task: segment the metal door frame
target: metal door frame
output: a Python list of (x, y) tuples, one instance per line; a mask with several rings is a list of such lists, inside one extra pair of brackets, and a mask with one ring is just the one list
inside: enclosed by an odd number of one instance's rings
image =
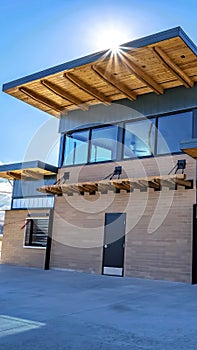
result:
[[(125, 256), (125, 241), (126, 233), (125, 235), (126, 227), (126, 212), (108, 212), (110, 213), (105, 213), (104, 229), (103, 244), (102, 262), (102, 273), (103, 275), (107, 275), (123, 277), (124, 276), (124, 272)], [(104, 262), (104, 255), (105, 251), (104, 250), (105, 238), (105, 234), (106, 224), (105, 226), (106, 220), (106, 216), (112, 214), (119, 214), (124, 215), (124, 220), (125, 218), (124, 225), (124, 235), (123, 252), (123, 260), (122, 273), (119, 275), (118, 273), (117, 275), (115, 274), (104, 273), (104, 267), (105, 269)], [(110, 270), (110, 267), (109, 268)]]

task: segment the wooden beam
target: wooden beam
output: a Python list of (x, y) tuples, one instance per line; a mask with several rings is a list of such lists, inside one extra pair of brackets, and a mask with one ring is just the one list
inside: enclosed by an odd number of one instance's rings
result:
[(73, 191), (71, 191), (67, 184), (61, 184), (62, 193), (64, 193), (68, 195), (73, 195)]
[(118, 182), (118, 179), (117, 181), (115, 180), (112, 181), (114, 187), (117, 189), (122, 190), (130, 191), (131, 187), (128, 183), (124, 182)]
[(136, 100), (136, 98), (137, 94), (133, 91), (129, 89), (126, 85), (120, 82), (114, 75), (103, 69), (97, 65), (92, 65), (92, 70), (101, 78), (106, 82), (114, 87), (120, 92), (122, 93), (131, 100)]
[(28, 169), (25, 169), (24, 171), (23, 169), (22, 176), (24, 175), (28, 177), (30, 177), (36, 179), (42, 179), (44, 178), (44, 174), (42, 174), (38, 172), (33, 171)]
[(82, 185), (83, 189), (84, 187), (84, 191), (86, 191), (90, 193), (91, 192), (99, 191), (98, 190), (98, 184), (96, 183), (85, 183), (83, 184)]
[(142, 190), (146, 189), (147, 187), (137, 181), (133, 181), (131, 178), (130, 182), (131, 188), (136, 188)]
[(58, 112), (65, 110), (65, 107), (63, 107), (53, 101), (38, 93), (33, 91), (28, 88), (24, 87), (20, 87), (19, 90), (27, 96), (39, 103), (43, 104), (48, 107)]
[(13, 179), (21, 180), (21, 174), (19, 174), (12, 172), (7, 172), (7, 175), (11, 177)]
[(49, 191), (51, 191), (51, 193), (58, 194), (62, 194), (62, 190), (60, 186), (54, 185), (50, 185), (52, 186), (47, 186)]
[(86, 188), (84, 184), (80, 184), (78, 183), (75, 185), (72, 186), (75, 187), (77, 191), (81, 193), (82, 192), (88, 192), (89, 193), (90, 192), (88, 188)]
[(75, 105), (81, 109), (85, 111), (86, 110), (88, 110), (88, 107), (86, 103), (85, 103), (81, 100), (75, 96), (69, 93), (69, 92), (55, 84), (50, 82), (50, 81), (45, 80), (41, 80), (41, 84), (44, 85), (44, 86), (55, 94), (68, 101)]
[(189, 88), (194, 86), (194, 82), (192, 80), (178, 65), (174, 63), (170, 57), (158, 46), (154, 46), (156, 47), (153, 47), (153, 50), (156, 55), (162, 63), (171, 73), (177, 77), (177, 79), (181, 81), (186, 88)]
[(157, 183), (154, 181), (149, 181), (148, 179), (146, 180), (142, 180), (138, 181), (141, 183), (139, 184), (142, 184), (147, 187), (157, 189), (158, 189), (159, 191), (160, 187), (159, 183)]
[(174, 179), (174, 182), (178, 185), (183, 186), (188, 188), (192, 188), (192, 182), (189, 180), (183, 180), (176, 178), (178, 179)]
[(44, 185), (43, 187), (39, 188), (36, 189), (36, 191), (43, 193), (47, 193), (47, 190)]
[(100, 101), (106, 105), (110, 105), (111, 103), (111, 99), (107, 97), (102, 93), (95, 88), (85, 82), (73, 74), (69, 72), (68, 72), (64, 74), (64, 77), (68, 79), (70, 81), (76, 86), (80, 89), (84, 91), (93, 97)]
[(57, 187), (53, 186), (42, 186), (41, 188), (37, 188), (37, 191), (44, 193), (57, 194), (61, 194), (61, 192)]
[(42, 193), (46, 193), (50, 194), (53, 192), (49, 191), (48, 186), (44, 186), (40, 188), (38, 188), (35, 190)]
[(82, 193), (85, 191), (82, 187), (81, 189), (80, 186), (79, 187), (77, 183), (75, 184), (69, 184), (67, 185), (69, 190), (71, 191), (69, 192)]
[(175, 189), (176, 185), (175, 183), (170, 180), (168, 181), (169, 180), (165, 180), (158, 178), (156, 178), (155, 181), (156, 182), (162, 187), (166, 187), (170, 189)]
[[(176, 189), (176, 185), (180, 185), (186, 188), (192, 188), (192, 180), (186, 180), (185, 174), (176, 174), (172, 175), (152, 176), (140, 178), (128, 178), (112, 180), (103, 180), (94, 182), (87, 182), (67, 184), (57, 185), (44, 186), (37, 191), (48, 193), (59, 194), (65, 193), (71, 195), (74, 193), (82, 194), (85, 192), (92, 193), (98, 191), (102, 193), (107, 193), (107, 191), (124, 190), (131, 191), (135, 188), (139, 189), (142, 191), (147, 190), (148, 187), (153, 188), (156, 190), (160, 190), (161, 186), (168, 187), (171, 189)], [(20, 177), (20, 173), (16, 175)]]
[(159, 84), (150, 76), (144, 71), (140, 68), (134, 63), (129, 55), (123, 52), (122, 53), (122, 60), (123, 62), (127, 67), (133, 75), (134, 75), (141, 81), (146, 85), (152, 89), (157, 95), (163, 94), (164, 90), (162, 86)]
[(29, 180), (29, 177), (22, 174), (20, 174), (13, 172), (7, 172), (8, 176), (9, 176), (14, 179), (19, 180)]
[(113, 193), (115, 189), (112, 183), (108, 181), (103, 180), (105, 181), (100, 181), (98, 184), (98, 191), (101, 192), (113, 191)]

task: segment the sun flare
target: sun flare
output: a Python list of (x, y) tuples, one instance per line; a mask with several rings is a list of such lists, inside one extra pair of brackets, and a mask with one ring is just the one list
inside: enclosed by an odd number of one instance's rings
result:
[(104, 50), (108, 49), (113, 53), (117, 53), (119, 50), (120, 45), (130, 40), (128, 38), (128, 34), (124, 28), (118, 27), (114, 25), (110, 25), (104, 27), (98, 28), (97, 33), (97, 38), (95, 38), (96, 45), (96, 49), (100, 50)]

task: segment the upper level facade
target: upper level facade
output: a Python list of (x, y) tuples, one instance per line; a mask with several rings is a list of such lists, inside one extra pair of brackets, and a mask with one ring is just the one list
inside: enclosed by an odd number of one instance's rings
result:
[(105, 162), (130, 160), (138, 158), (157, 157), (165, 155), (182, 153), (179, 142), (197, 137), (197, 86), (190, 90), (181, 87), (166, 91), (165, 95), (159, 96), (152, 94), (145, 95), (136, 101), (130, 101), (126, 99), (114, 103), (110, 106), (97, 105), (92, 107), (87, 112), (77, 111), (70, 112), (68, 116), (61, 116), (60, 121), (61, 145), (60, 150), (59, 167), (65, 167), (83, 164), (92, 164)]
[(59, 158), (59, 169), (76, 166), (115, 162), (125, 163), (129, 160), (157, 158), (167, 155), (176, 155), (181, 153), (180, 142), (197, 138), (197, 48), (180, 27), (176, 27), (163, 32), (157, 33), (122, 45), (116, 53), (111, 50), (100, 52), (69, 62), (45, 70), (3, 85), (3, 91), (54, 116), (59, 118), (59, 131), (61, 135)]

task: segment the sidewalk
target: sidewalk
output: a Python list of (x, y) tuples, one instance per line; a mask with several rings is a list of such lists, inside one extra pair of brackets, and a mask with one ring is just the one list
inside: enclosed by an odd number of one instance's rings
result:
[(152, 349), (157, 350), (185, 350), (197, 348), (197, 286), (168, 282), (112, 277), (64, 271), (49, 271), (0, 265), (0, 350), (79, 350), (126, 350)]

